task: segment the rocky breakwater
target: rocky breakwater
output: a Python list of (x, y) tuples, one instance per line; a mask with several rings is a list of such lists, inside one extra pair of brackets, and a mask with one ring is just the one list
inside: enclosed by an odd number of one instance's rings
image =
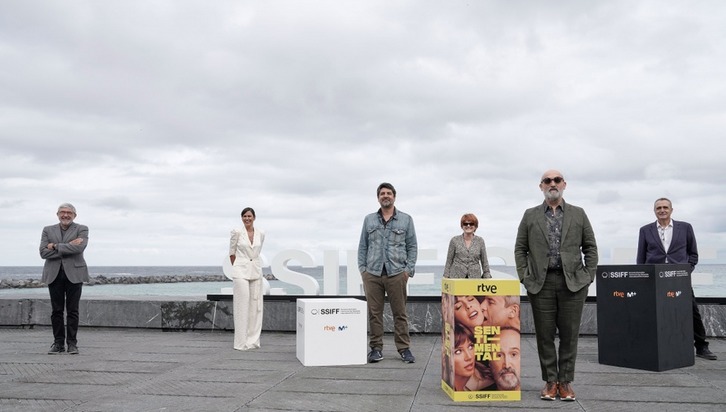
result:
[(21, 280), (13, 279), (0, 279), (0, 289), (26, 288), (37, 288), (47, 286), (38, 279), (19, 279)]
[(162, 283), (199, 282), (213, 282), (230, 281), (225, 275), (171, 275), (131, 276), (118, 276), (108, 277), (100, 275), (92, 278), (86, 285), (91, 286), (96, 285), (119, 284), (139, 284)]
[[(91, 277), (91, 280), (84, 284), (88, 286), (101, 285), (146, 284), (157, 283), (201, 282), (215, 282), (230, 281), (225, 275), (181, 275), (137, 276), (117, 276), (109, 277), (101, 275)], [(0, 282), (0, 289), (23, 288), (37, 288), (47, 286), (38, 279), (2, 279)], [(269, 280), (274, 280), (276, 279), (272, 274), (264, 276)]]

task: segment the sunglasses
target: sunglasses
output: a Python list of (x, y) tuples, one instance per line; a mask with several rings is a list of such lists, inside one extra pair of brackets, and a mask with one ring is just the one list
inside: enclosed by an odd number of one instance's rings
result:
[(541, 180), (541, 183), (547, 184), (551, 184), (553, 181), (557, 184), (559, 184), (563, 182), (565, 180), (561, 177), (556, 177), (552, 178), (545, 178)]
[(464, 222), (463, 224), (462, 222), (462, 226), (466, 227), (467, 226), (476, 227), (476, 225), (474, 223), (470, 222)]

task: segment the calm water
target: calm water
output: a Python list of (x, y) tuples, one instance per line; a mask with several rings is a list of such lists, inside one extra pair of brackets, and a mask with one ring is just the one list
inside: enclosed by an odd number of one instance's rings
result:
[[(86, 286), (83, 290), (84, 297), (123, 296), (204, 296), (214, 293), (220, 293), (222, 288), (232, 288), (232, 281), (226, 282), (202, 282), (120, 285), (106, 285)], [(219, 275), (223, 274), (221, 266), (146, 266), (112, 267), (90, 267), (91, 276), (102, 275), (108, 277), (166, 275)], [(693, 277), (694, 292), (697, 297), (726, 297), (726, 265), (705, 265), (698, 265)], [(418, 266), (416, 281), (429, 281), (425, 284), (417, 284), (413, 283), (409, 285), (411, 296), (439, 296), (443, 266)], [(0, 266), (0, 279), (40, 279), (43, 267), (20, 267)], [(47, 288), (36, 288), (32, 289), (0, 289), (0, 296), (17, 295), (47, 295)], [(323, 267), (306, 268), (290, 266), (290, 270), (309, 275), (317, 280), (323, 294)], [(491, 266), (494, 278), (516, 279), (516, 269), (512, 266)], [(304, 293), (301, 287), (279, 281), (270, 281), (270, 286), (287, 294), (295, 295)], [(346, 267), (340, 267), (339, 290), (341, 295), (346, 294), (347, 286)], [(595, 288), (594, 283), (590, 290), (590, 295), (595, 296)], [(358, 271), (353, 269), (355, 280), (359, 279)], [(265, 267), (264, 274), (270, 273), (270, 268)]]

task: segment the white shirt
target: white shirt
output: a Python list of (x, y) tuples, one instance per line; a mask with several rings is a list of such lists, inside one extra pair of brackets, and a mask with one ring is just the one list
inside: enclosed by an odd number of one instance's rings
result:
[[(672, 218), (668, 224), (663, 228), (657, 220), (656, 223), (661, 240), (665, 251), (668, 251), (672, 240), (673, 230), (673, 223)], [(669, 263), (666, 256), (665, 263)]]

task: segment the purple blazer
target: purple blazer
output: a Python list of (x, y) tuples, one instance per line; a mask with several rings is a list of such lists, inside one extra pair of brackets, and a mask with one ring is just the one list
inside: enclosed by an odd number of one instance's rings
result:
[(657, 226), (656, 222), (640, 227), (637, 256), (637, 264), (657, 264), (666, 263), (666, 257), (668, 263), (679, 264), (690, 264), (692, 271), (698, 262), (698, 256), (697, 245), (693, 229), (690, 223), (672, 220), (673, 226), (672, 240), (668, 252), (664, 249)]

